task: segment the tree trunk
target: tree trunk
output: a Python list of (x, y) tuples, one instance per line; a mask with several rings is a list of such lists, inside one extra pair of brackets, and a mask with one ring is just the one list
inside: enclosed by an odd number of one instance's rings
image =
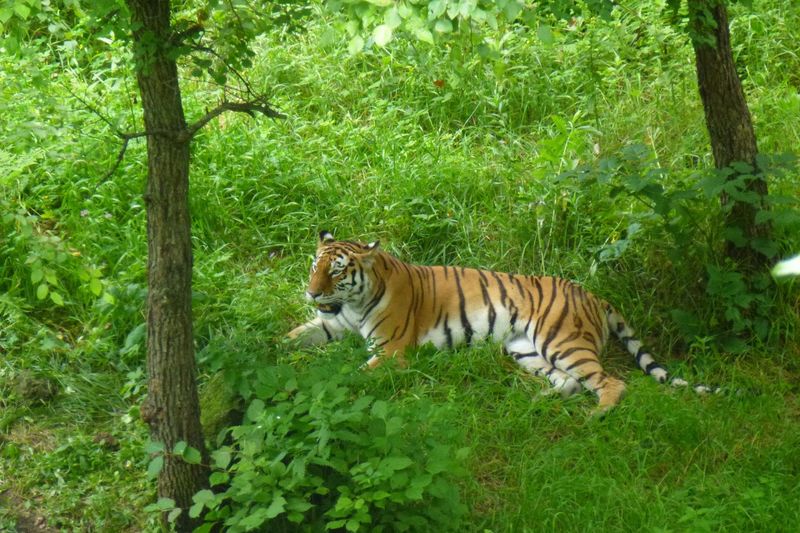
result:
[[(132, 15), (134, 49), (137, 62), (137, 79), (141, 95), (145, 128), (147, 133), (148, 173), (146, 193), (148, 252), (147, 345), (148, 396), (141, 410), (143, 419), (149, 424), (152, 440), (163, 444), (169, 453), (177, 442), (184, 441), (205, 456), (196, 385), (196, 368), (193, 343), (191, 305), (192, 257), (188, 197), (190, 152), (175, 60), (170, 54), (170, 4), (168, 0), (128, 0)], [(183, 511), (176, 524), (178, 531), (188, 531), (193, 527), (187, 513), (194, 493), (206, 486), (207, 479), (204, 467), (190, 464), (167, 453), (158, 482), (158, 497), (172, 498)]]
[[(736, 70), (731, 47), (727, 11), (723, 0), (689, 0), (692, 40), (696, 58), (697, 79), (716, 167), (720, 169), (730, 167), (733, 162), (743, 162), (750, 166), (754, 175), (758, 172), (756, 157), (758, 152), (754, 129), (740, 80)], [(761, 200), (754, 203), (733, 199), (726, 195), (721, 198), (722, 204), (730, 207), (726, 220), (726, 227), (740, 229), (748, 243), (754, 239), (768, 236), (770, 228), (767, 224), (755, 224), (757, 211), (764, 208), (767, 194), (767, 183), (761, 176), (747, 180), (746, 190), (755, 192)], [(738, 246), (729, 239), (726, 243), (726, 255), (748, 270), (765, 269), (768, 258), (762, 255), (750, 245)], [(742, 173), (735, 172), (728, 179), (737, 179)], [(713, 19), (714, 27), (710, 27), (708, 14)]]

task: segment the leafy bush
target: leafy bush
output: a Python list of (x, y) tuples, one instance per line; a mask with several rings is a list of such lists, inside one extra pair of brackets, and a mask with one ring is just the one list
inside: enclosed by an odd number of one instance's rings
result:
[(227, 531), (250, 531), (270, 522), (269, 530), (297, 530), (297, 524), (312, 530), (344, 528), (349, 531), (440, 531), (455, 528), (466, 508), (461, 504), (455, 480), (463, 471), (462, 464), (469, 450), (457, 445), (463, 438), (452, 422), (452, 408), (417, 399), (409, 402), (378, 399), (357, 386), (360, 378), (347, 368), (337, 373), (321, 367), (302, 374), (287, 365), (261, 368), (255, 399), (250, 402), (243, 424), (230, 428), (231, 443), (211, 453), (214, 470), (209, 481), (219, 492), (207, 490), (196, 493), (190, 515), (199, 516), (206, 508), (205, 523), (198, 531), (209, 531), (222, 523)]
[[(731, 168), (684, 172), (673, 172), (661, 167), (645, 145), (633, 144), (620, 151), (619, 157), (609, 157), (561, 174), (560, 180), (576, 179), (590, 195), (593, 188), (607, 191), (609, 198), (604, 201), (607, 212), (612, 212), (616, 202), (627, 202), (627, 229), (622, 236), (604, 244), (595, 250), (599, 262), (617, 261), (637, 241), (660, 242), (666, 258), (690, 279), (705, 278), (705, 299), (714, 305), (704, 306), (704, 317), (685, 307), (685, 302), (670, 312), (687, 342), (711, 334), (725, 351), (740, 352), (748, 347), (742, 338), (766, 339), (770, 332), (770, 319), (776, 314), (776, 292), (767, 271), (745, 274), (733, 263), (724, 259), (720, 245), (724, 237), (741, 247), (751, 247), (771, 261), (783, 250), (790, 250), (800, 224), (796, 198), (786, 193), (785, 178), (797, 174), (796, 156), (758, 156), (761, 175), (772, 183), (766, 206), (760, 205), (761, 198), (747, 189), (747, 180), (754, 177), (754, 169), (737, 162)], [(728, 224), (724, 216), (731, 208), (732, 203), (720, 204), (720, 193), (756, 208), (758, 223), (769, 222), (772, 228), (771, 238), (747, 238), (744, 229)]]

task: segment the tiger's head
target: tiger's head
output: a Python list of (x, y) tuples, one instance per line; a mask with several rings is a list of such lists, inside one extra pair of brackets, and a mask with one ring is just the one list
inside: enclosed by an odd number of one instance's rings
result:
[(377, 253), (379, 241), (366, 244), (348, 241), (336, 241), (331, 233), (322, 230), (319, 235), (319, 239), (315, 258), (312, 264), (306, 298), (316, 306), (319, 313), (323, 315), (335, 315), (340, 311), (343, 304), (360, 302), (369, 293), (371, 282), (369, 270)]

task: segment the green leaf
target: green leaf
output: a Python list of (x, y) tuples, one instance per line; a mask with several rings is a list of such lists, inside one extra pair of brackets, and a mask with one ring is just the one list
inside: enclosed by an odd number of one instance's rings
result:
[(352, 403), (350, 407), (352, 411), (361, 411), (365, 409), (372, 402), (374, 398), (370, 395), (366, 395), (360, 397)]
[(338, 36), (336, 31), (331, 27), (327, 27), (323, 32), (320, 38), (319, 43), (320, 47), (326, 49), (334, 45), (337, 41)]
[(402, 430), (403, 424), (403, 418), (395, 416), (386, 421), (385, 428), (385, 436), (391, 436), (397, 434)]
[(299, 498), (293, 498), (286, 504), (286, 509), (299, 512), (304, 512), (312, 508), (314, 506), (309, 502)]
[(203, 489), (193, 495), (192, 499), (194, 503), (199, 503), (204, 505), (211, 501), (213, 501), (215, 496), (213, 492), (207, 489)]
[(226, 472), (213, 472), (209, 477), (209, 483), (211, 487), (227, 483), (230, 479), (230, 475)]
[(123, 347), (121, 350), (122, 353), (127, 353), (131, 351), (135, 346), (139, 345), (144, 338), (146, 331), (146, 324), (142, 323), (137, 326), (132, 330), (129, 333), (126, 337)]
[(741, 247), (745, 245), (747, 241), (747, 239), (742, 229), (738, 227), (733, 226), (729, 226), (724, 228), (722, 233), (726, 240), (735, 244), (736, 246)]
[(424, 487), (419, 485), (411, 485), (405, 490), (404, 494), (408, 499), (413, 500), (418, 500), (422, 499), (422, 496), (424, 491)]
[(28, 6), (21, 2), (18, 1), (14, 3), (14, 10), (18, 17), (24, 20), (27, 19), (30, 14), (31, 10)]
[(103, 290), (102, 283), (98, 278), (92, 278), (89, 283), (89, 288), (92, 293), (96, 296), (100, 296)]
[(336, 511), (350, 511), (353, 507), (353, 500), (349, 497), (345, 495), (341, 495), (337, 501), (335, 508)]
[(145, 507), (144, 510), (149, 512), (158, 511), (164, 511), (176, 508), (174, 499), (162, 497), (157, 500), (158, 501)]
[(751, 240), (750, 246), (763, 255), (771, 259), (777, 256), (779, 252), (778, 244), (774, 240), (763, 237), (757, 237)]
[(408, 477), (407, 473), (401, 471), (391, 477), (390, 481), (390, 485), (392, 489), (396, 490), (401, 488), (405, 486), (408, 482), (409, 477)]
[(47, 296), (49, 292), (49, 288), (47, 284), (43, 283), (38, 286), (36, 293), (36, 296), (38, 300), (44, 300)]
[(266, 510), (266, 517), (270, 519), (274, 518), (283, 512), (285, 508), (286, 501), (284, 497), (280, 494), (276, 494), (272, 501), (270, 505)]
[(434, 28), (436, 32), (443, 33), (449, 33), (453, 31), (453, 26), (452, 22), (448, 19), (440, 19), (436, 21)]
[(760, 225), (772, 220), (773, 216), (771, 211), (762, 209), (756, 212), (755, 218), (754, 220), (755, 224)]
[(725, 186), (727, 179), (724, 175), (715, 172), (701, 179), (697, 184), (707, 198), (712, 198), (717, 196), (722, 191)]
[(396, 471), (404, 469), (413, 464), (413, 460), (407, 457), (388, 457), (381, 461), (381, 467), (387, 468), (391, 470)]
[(175, 455), (182, 456), (188, 445), (185, 441), (179, 441), (174, 445), (172, 454), (173, 453)]
[(232, 456), (231, 452), (227, 449), (218, 449), (211, 453), (212, 460), (214, 461), (214, 466), (217, 468), (223, 469), (227, 468), (230, 463)]
[(433, 20), (437, 19), (443, 15), (447, 7), (447, 0), (434, 0), (428, 4), (428, 20)]
[(374, 402), (371, 411), (371, 415), (378, 418), (385, 419), (387, 415), (388, 411), (388, 403), (382, 400), (378, 400)]
[[(192, 518), (196, 518), (200, 516), (201, 513), (204, 506), (203, 504), (199, 503), (194, 503), (189, 509), (188, 515)], [(197, 531), (196, 529), (195, 532)]]
[(402, 24), (402, 19), (397, 8), (393, 7), (387, 11), (384, 17), (384, 23), (390, 27), (391, 29), (395, 29)]
[(149, 454), (159, 453), (163, 453), (165, 449), (164, 443), (160, 442), (149, 441), (144, 447), (144, 451)]
[(55, 292), (51, 292), (50, 295), (50, 299), (58, 306), (62, 306), (65, 304), (64, 303), (63, 299), (59, 293)]
[(42, 270), (40, 269), (36, 269), (32, 271), (31, 276), (31, 283), (36, 284), (40, 282), (43, 278), (44, 274)]
[(181, 514), (183, 510), (180, 508), (176, 507), (170, 511), (167, 517), (168, 522), (170, 523), (174, 523), (177, 519), (177, 517)]
[(249, 531), (258, 528), (267, 518), (267, 511), (262, 508), (258, 508), (253, 512), (245, 517), (246, 518), (240, 520), (238, 525)]
[(429, 29), (425, 28), (419, 28), (414, 31), (415, 37), (420, 41), (425, 42), (429, 44), (434, 44), (434, 39), (433, 35)]
[(373, 30), (373, 37), (375, 44), (382, 47), (387, 45), (391, 41), (392, 37), (392, 29), (389, 25), (385, 24), (381, 24)]
[(511, 21), (515, 20), (522, 10), (524, 8), (523, 3), (516, 0), (510, 0), (503, 8), (503, 12), (507, 20)]
[(551, 27), (548, 25), (540, 24), (536, 30), (537, 36), (541, 42), (547, 45), (550, 45), (554, 43), (554, 38)]
[(736, 173), (741, 174), (751, 174), (754, 170), (753, 166), (748, 163), (740, 161), (735, 161), (730, 164), (730, 166)]
[(150, 479), (155, 479), (159, 474), (163, 467), (164, 461), (164, 456), (160, 455), (153, 458), (148, 465), (147, 470), (147, 477)]
[(182, 454), (184, 461), (190, 464), (200, 464), (202, 460), (201, 453), (197, 449), (187, 445)]
[(348, 51), (351, 55), (355, 55), (363, 51), (364, 45), (365, 44), (364, 39), (359, 35), (355, 35), (350, 41), (348, 45)]
[(392, 495), (388, 492), (383, 490), (381, 490), (374, 492), (371, 496), (373, 501), (378, 501), (389, 498)]
[(454, 19), (459, 16), (459, 10), (461, 6), (459, 3), (454, 0), (447, 4), (446, 12), (447, 18)]
[(263, 401), (259, 399), (254, 399), (251, 403), (247, 410), (246, 415), (247, 419), (251, 421), (255, 421), (261, 416), (264, 411), (265, 405)]

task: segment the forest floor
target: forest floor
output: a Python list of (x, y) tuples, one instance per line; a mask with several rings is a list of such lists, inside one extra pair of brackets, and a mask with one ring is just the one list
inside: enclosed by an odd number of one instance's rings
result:
[[(352, 57), (339, 30), (321, 21), (298, 33), (272, 36), (259, 43), (250, 76), (288, 118), (277, 122), (230, 115), (210, 123), (192, 143), (191, 184), (194, 331), (206, 436), (218, 479), (234, 479), (253, 463), (260, 496), (225, 500), (246, 519), (269, 510), (274, 470), (290, 477), (285, 499), (356, 506), (337, 496), (342, 487), (373, 503), (390, 494), (404, 505), (371, 515), (418, 517), (439, 510), (463, 531), (799, 531), (800, 522), (800, 302), (796, 280), (773, 280), (766, 269), (754, 282), (735, 270), (720, 253), (726, 235), (689, 40), (681, 29), (666, 22), (660, 3), (635, 0), (635, 11), (619, 11), (605, 23), (579, 18), (553, 26), (554, 44), (518, 27), (499, 28), (492, 42), (504, 48), (483, 58), (469, 40), (455, 40), (442, 50), (395, 41), (391, 47)], [(145, 321), (147, 251), (144, 200), (146, 143), (133, 139), (121, 164), (110, 177), (120, 147), (111, 127), (72, 95), (90, 95), (95, 108), (138, 132), (137, 97), (127, 42), (119, 38), (94, 57), (44, 44), (19, 59), (0, 54), (0, 138), (0, 227), (0, 531), (158, 531), (153, 444), (138, 412), (146, 392)], [(542, 394), (544, 387), (491, 344), (446, 352), (423, 348), (411, 354), (408, 370), (388, 366), (367, 374), (355, 371), (369, 356), (362, 340), (350, 337), (321, 348), (300, 349), (285, 342), (285, 333), (312, 316), (303, 295), (319, 229), (343, 239), (375, 241), (406, 262), (468, 266), (573, 279), (617, 307), (669, 371), (691, 381), (723, 386), (723, 394), (705, 396), (656, 384), (612, 341), (603, 363), (629, 386), (624, 402), (601, 419), (590, 415), (597, 400), (586, 393), (567, 399)], [(735, 52), (763, 155), (777, 156), (800, 148), (800, 11), (779, 0), (765, 0), (752, 10), (736, 2), (731, 21)], [(304, 453), (330, 453), (355, 474), (303, 475), (305, 464), (284, 472), (292, 457), (246, 455), (280, 433), (288, 439), (320, 430), (300, 415), (283, 428), (270, 416), (287, 406), (288, 399), (322, 411), (324, 424), (348, 423), (338, 436), (292, 442)], [(799, 171), (789, 163), (769, 178), (776, 251), (783, 257), (800, 251)], [(381, 454), (387, 446), (417, 486), (364, 488), (358, 470)], [(191, 76), (187, 66), (183, 89), (187, 116), (196, 117), (227, 93)], [(322, 529), (331, 518), (307, 509), (307, 527)], [(413, 469), (443, 450), (449, 455), (427, 473)], [(423, 505), (413, 498), (442, 480)], [(306, 399), (333, 394), (321, 407)]]

